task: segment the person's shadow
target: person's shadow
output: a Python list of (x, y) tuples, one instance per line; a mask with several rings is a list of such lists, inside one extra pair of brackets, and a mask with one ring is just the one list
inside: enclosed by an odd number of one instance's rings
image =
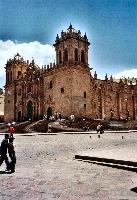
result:
[(137, 193), (137, 187), (133, 188), (130, 190), (136, 193)]

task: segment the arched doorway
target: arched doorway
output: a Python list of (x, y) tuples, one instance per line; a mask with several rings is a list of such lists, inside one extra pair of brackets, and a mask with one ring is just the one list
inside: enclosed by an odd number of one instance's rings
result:
[(27, 118), (30, 120), (32, 120), (32, 101), (29, 101), (27, 105)]
[(47, 110), (47, 119), (51, 118), (49, 117), (52, 116), (52, 108), (50, 106)]

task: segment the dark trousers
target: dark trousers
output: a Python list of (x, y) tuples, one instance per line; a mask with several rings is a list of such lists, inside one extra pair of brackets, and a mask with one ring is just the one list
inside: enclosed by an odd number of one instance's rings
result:
[(8, 167), (11, 171), (12, 172), (16, 171), (15, 170), (16, 158), (15, 156), (13, 157), (9, 157), (11, 158), (11, 162), (9, 163)]
[(1, 156), (0, 165), (4, 162), (2, 161), (5, 161), (7, 168), (9, 164), (8, 158), (6, 154), (2, 154)]

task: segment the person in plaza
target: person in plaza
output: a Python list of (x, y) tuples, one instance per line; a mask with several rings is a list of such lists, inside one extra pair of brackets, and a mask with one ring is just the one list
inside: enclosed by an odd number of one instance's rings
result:
[(89, 127), (88, 126), (84, 126), (83, 129), (85, 131), (89, 131)]
[(10, 138), (13, 138), (13, 133), (15, 130), (13, 126), (13, 124), (11, 124), (9, 128), (10, 136)]
[(9, 170), (9, 162), (7, 154), (7, 151), (9, 143), (8, 141), (9, 139), (9, 134), (5, 134), (5, 138), (2, 140), (1, 145), (1, 157), (0, 164), (1, 166), (4, 160), (6, 164), (6, 170)]
[(103, 134), (104, 132), (102, 124), (100, 127), (100, 134)]
[(75, 121), (75, 116), (74, 115), (70, 115), (70, 121), (73, 122)]
[(12, 138), (9, 138), (8, 150), (9, 156), (11, 160), (11, 161), (8, 166), (8, 167), (11, 171), (11, 173), (14, 173), (15, 171), (16, 157), (14, 147), (13, 142), (15, 138), (11, 137)]
[(8, 130), (10, 133), (10, 125), (12, 124), (8, 123)]
[(83, 131), (87, 131), (87, 127), (85, 125), (83, 128)]
[(48, 127), (48, 131), (46, 132), (51, 133), (51, 124), (49, 124)]
[(61, 121), (61, 113), (59, 113), (59, 118)]
[(100, 132), (101, 124), (100, 126), (100, 122), (97, 126), (97, 133)]

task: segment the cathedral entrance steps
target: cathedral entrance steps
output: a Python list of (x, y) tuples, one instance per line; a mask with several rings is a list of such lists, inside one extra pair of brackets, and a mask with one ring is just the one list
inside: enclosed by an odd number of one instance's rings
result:
[(78, 154), (75, 155), (75, 159), (81, 160), (87, 162), (89, 162), (93, 164), (101, 165), (115, 168), (124, 169), (126, 170), (133, 171), (137, 172), (137, 165), (136, 152), (134, 152), (127, 154), (124, 149), (120, 149), (122, 150), (104, 150), (100, 151), (86, 152), (82, 152)]

